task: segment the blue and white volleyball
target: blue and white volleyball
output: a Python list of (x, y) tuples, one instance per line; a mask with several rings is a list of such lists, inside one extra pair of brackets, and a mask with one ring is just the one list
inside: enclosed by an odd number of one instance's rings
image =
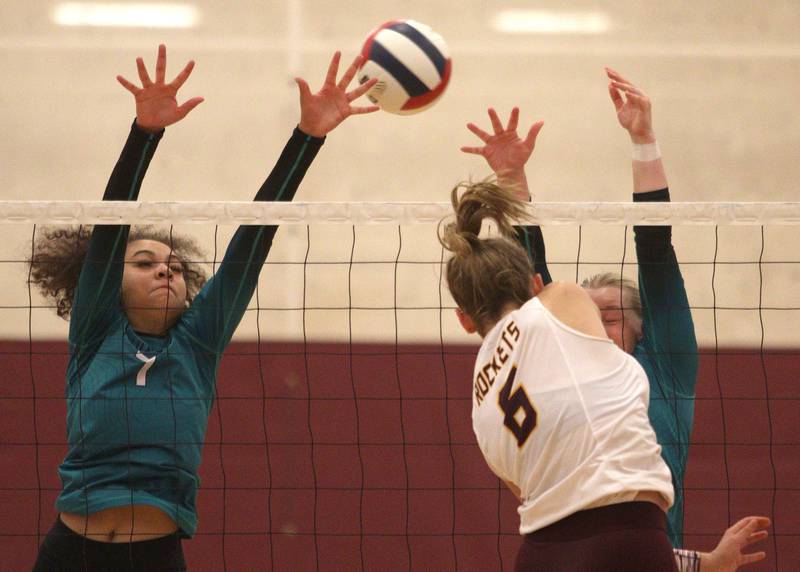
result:
[(414, 114), (431, 107), (440, 98), (449, 82), (452, 66), (448, 48), (443, 38), (427, 25), (411, 20), (393, 20), (383, 24), (370, 33), (361, 50), (365, 60), (359, 71), (358, 78), (363, 83), (374, 77), (378, 78), (377, 84), (366, 94), (369, 99), (385, 111), (397, 114)]

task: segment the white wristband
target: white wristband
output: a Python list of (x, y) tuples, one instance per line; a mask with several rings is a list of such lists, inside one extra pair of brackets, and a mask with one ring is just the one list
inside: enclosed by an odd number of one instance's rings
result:
[(632, 149), (632, 158), (634, 161), (647, 162), (656, 160), (661, 158), (661, 153), (657, 142), (645, 144), (633, 144)]

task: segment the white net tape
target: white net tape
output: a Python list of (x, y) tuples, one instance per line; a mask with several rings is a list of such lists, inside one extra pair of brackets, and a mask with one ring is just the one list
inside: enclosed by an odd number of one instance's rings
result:
[[(0, 201), (0, 223), (61, 224), (270, 224), (288, 225), (331, 224), (365, 225), (374, 224), (434, 224), (453, 212), (450, 203), (394, 202), (310, 202), (277, 203), (255, 202), (130, 202), (108, 201)], [(554, 203), (533, 203), (529, 208), (531, 223), (543, 225), (800, 225), (800, 202), (714, 202), (633, 203), (628, 202), (580, 203)]]

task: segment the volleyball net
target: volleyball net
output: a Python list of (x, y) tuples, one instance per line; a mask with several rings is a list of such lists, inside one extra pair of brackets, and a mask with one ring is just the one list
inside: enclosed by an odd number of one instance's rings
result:
[[(207, 255), (200, 262), (213, 274), (238, 223), (281, 225), (249, 308), (222, 360), (203, 453), (198, 508), (200, 522), (196, 538), (184, 545), (191, 570), (511, 570), (519, 543), (516, 500), (487, 469), (471, 430), (471, 378), (478, 341), (460, 331), (442, 271), (447, 256), (436, 238), (436, 224), (452, 210), (445, 203), (137, 203), (0, 201), (0, 349), (5, 381), (0, 387), (0, 505), (0, 545), (12, 569), (24, 569), (33, 563), (37, 547), (56, 516), (53, 504), (61, 486), (56, 471), (66, 451), (64, 377), (68, 354), (66, 324), (28, 282), (32, 239), (52, 225), (149, 224), (196, 238)], [(542, 225), (552, 279), (576, 282), (603, 271), (638, 279), (633, 225), (672, 225), (674, 243), (687, 291), (699, 347), (699, 368), (694, 420), (685, 483), (684, 546), (710, 551), (728, 526), (743, 516), (758, 514), (772, 518), (771, 538), (762, 545), (769, 558), (752, 570), (793, 570), (800, 564), (800, 383), (800, 254), (800, 203), (547, 203), (530, 206), (533, 222)]]

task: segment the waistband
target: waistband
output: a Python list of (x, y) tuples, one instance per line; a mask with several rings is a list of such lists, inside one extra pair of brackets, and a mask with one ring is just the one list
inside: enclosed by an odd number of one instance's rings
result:
[(571, 541), (615, 530), (626, 529), (658, 529), (666, 532), (666, 515), (658, 506), (650, 502), (642, 502), (637, 501), (616, 504), (580, 511), (546, 527), (525, 535), (527, 539), (537, 542), (548, 542)]
[(136, 570), (162, 567), (166, 565), (177, 566), (185, 565), (180, 537), (175, 533), (155, 539), (126, 543), (117, 543), (103, 542), (89, 539), (73, 531), (58, 518), (43, 542), (43, 549), (50, 554), (58, 555), (64, 565), (88, 564), (89, 568), (106, 568), (113, 569), (121, 563), (131, 564)]

